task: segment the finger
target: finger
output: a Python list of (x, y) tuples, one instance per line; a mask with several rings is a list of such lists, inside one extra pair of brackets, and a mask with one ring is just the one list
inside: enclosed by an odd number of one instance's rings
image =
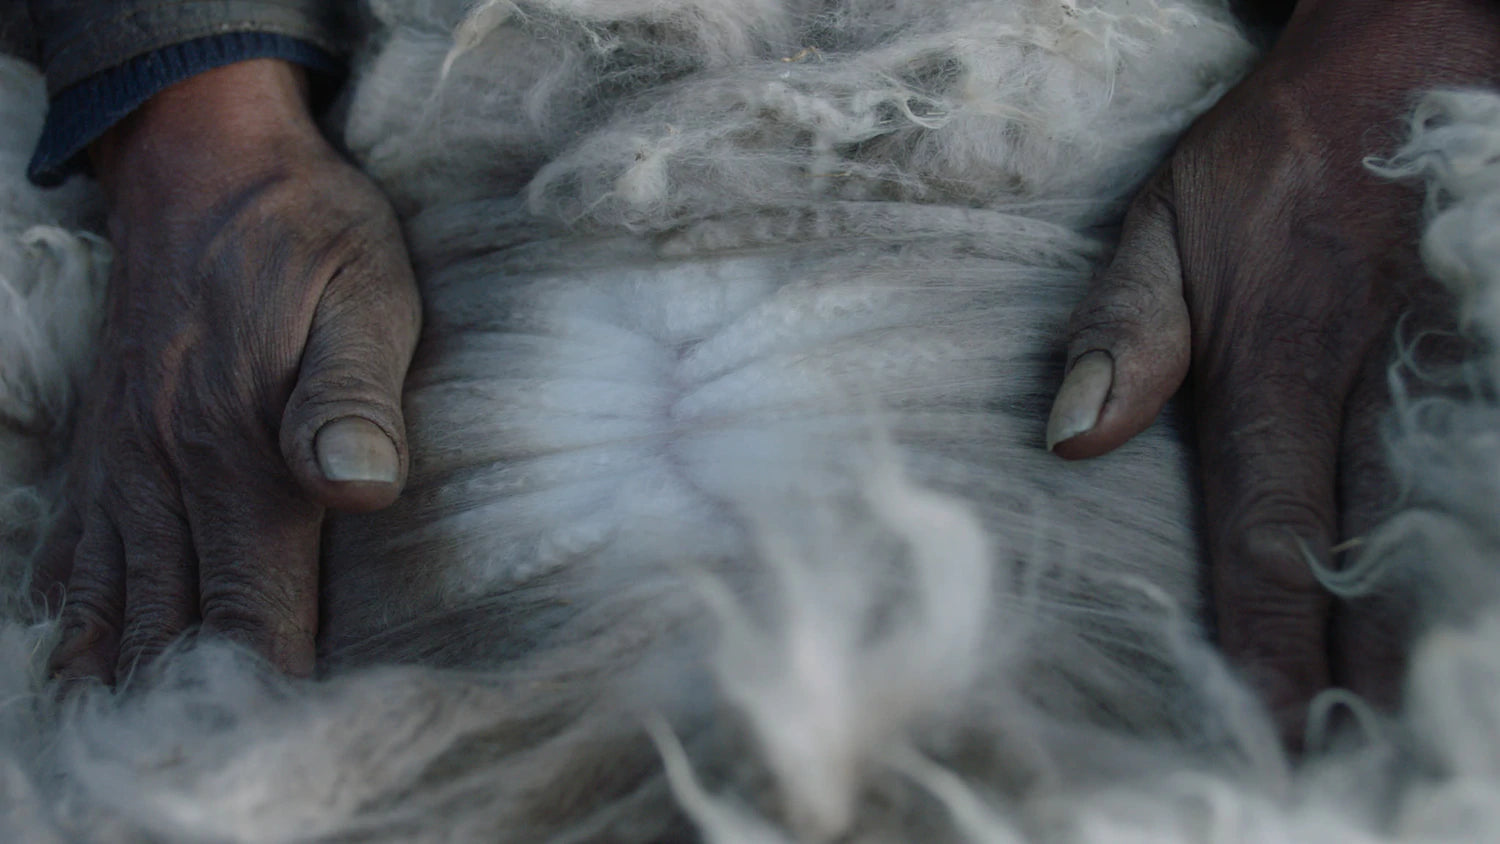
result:
[(1069, 367), (1053, 405), (1047, 428), (1047, 448), (1068, 459), (1092, 457), (1112, 450), (1149, 426), (1185, 379), (1190, 360), (1190, 327), (1177, 242), (1171, 170), (1163, 167), (1134, 202), (1125, 219), (1120, 246), (1109, 268), (1098, 278), (1083, 302), (1075, 310), (1070, 322)]
[(1397, 503), (1397, 486), (1385, 451), (1382, 427), (1391, 403), (1386, 373), (1392, 356), (1384, 351), (1370, 354), (1344, 408), (1341, 429), (1338, 488), (1340, 535), (1348, 542), (1356, 543), (1393, 513)]
[(29, 593), (39, 612), (47, 617), (60, 611), (66, 596), (67, 584), (72, 571), (78, 546), (83, 534), (84, 524), (79, 503), (92, 499), (84, 478), (97, 477), (97, 467), (92, 465), (92, 445), (75, 436), (72, 445), (72, 457), (67, 467), (62, 505), (34, 557), (30, 574)]
[(298, 494), (290, 477), (283, 477), (184, 489), (184, 502), (198, 560), (198, 593), (203, 632), (225, 636), (247, 646), (286, 673), (304, 677), (313, 673), (317, 612), (319, 535), (322, 509)]
[(124, 552), (126, 604), (116, 670), (116, 677), (125, 678), (138, 666), (155, 657), (198, 620), (197, 563), (185, 517), (176, 496), (162, 487), (143, 487), (138, 478), (127, 506), (117, 519)]
[(396, 243), (387, 255), (366, 255), (361, 262), (342, 271), (327, 287), (313, 320), (298, 379), (285, 409), (280, 436), (282, 453), (294, 477), (313, 501), (343, 511), (365, 511), (388, 506), (400, 492), (407, 471), (407, 447), (400, 403), (401, 389), (415, 346), (420, 324), (420, 305), (406, 252)]
[(1220, 645), (1261, 692), (1290, 743), (1298, 744), (1311, 698), (1328, 686), (1327, 627), (1331, 600), (1316, 579), (1310, 557), (1326, 565), (1336, 526), (1334, 483), (1344, 387), (1335, 368), (1319, 373), (1317, 350), (1306, 348), (1299, 334), (1306, 328), (1286, 321), (1261, 320), (1256, 334), (1246, 332), (1224, 347), (1229, 358), (1196, 378), (1198, 433), (1212, 597)]
[(125, 589), (123, 549), (117, 531), (107, 515), (98, 506), (92, 506), (83, 521), (83, 529), (75, 553), (60, 621), (62, 635), (49, 660), (49, 674), (63, 680), (94, 679), (112, 685), (124, 609)]
[(57, 518), (49, 528), (47, 535), (36, 554), (30, 575), (29, 592), (38, 618), (49, 618), (60, 611), (66, 596), (66, 588), (83, 531), (83, 522), (76, 507), (70, 501), (65, 503)]
[[(1388, 371), (1395, 359), (1396, 342), (1404, 344), (1403, 356), (1409, 363), (1403, 388), (1414, 401), (1443, 391), (1443, 385), (1410, 375), (1451, 372), (1470, 350), (1452, 325), (1450, 305), (1439, 301), (1431, 307), (1423, 302), (1401, 319), (1401, 340), (1385, 343), (1382, 353), (1370, 355), (1346, 406), (1340, 462), (1339, 494), (1344, 554), (1335, 569), (1361, 565), (1362, 539), (1390, 517), (1400, 504), (1400, 488), (1389, 461), (1381, 428), (1391, 408)], [(1394, 567), (1366, 577), (1346, 577), (1354, 591), (1341, 595), (1342, 582), (1332, 587), (1339, 601), (1334, 608), (1330, 647), (1334, 682), (1383, 707), (1393, 710), (1399, 700), (1409, 650), (1417, 629), (1419, 605), (1414, 573)], [(1394, 338), (1394, 329), (1383, 332), (1387, 338)]]

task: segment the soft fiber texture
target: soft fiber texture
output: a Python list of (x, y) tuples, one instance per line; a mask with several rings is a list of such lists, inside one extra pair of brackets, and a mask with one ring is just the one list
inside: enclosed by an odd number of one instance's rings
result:
[[(1473, 396), (1400, 406), (1390, 441), (1411, 506), (1370, 542), (1358, 568), (1328, 579), (1339, 592), (1401, 587), (1426, 596), (1426, 630), (1404, 714), (1390, 724), (1368, 715), (1366, 740), (1291, 768), (1260, 706), (1208, 646), (1201, 630), (1188, 457), (1169, 419), (1107, 459), (1068, 465), (1042, 450), (1043, 416), (1060, 374), (1061, 331), (1128, 197), (1182, 129), (1247, 68), (1255, 52), (1218, 0), (560, 0), (480, 2), (374, 2), (371, 37), (343, 112), (345, 142), (398, 202), (422, 282), (428, 322), (406, 392), (414, 468), (407, 495), (387, 513), (333, 519), (325, 540), (322, 681), (289, 682), (222, 644), (182, 647), (111, 695), (100, 690), (58, 706), (40, 674), (53, 630), (11, 600), (0, 634), (0, 839), (34, 841), (935, 841), (1486, 840), (1500, 827), (1500, 606), (1491, 602), (1500, 552), (1500, 358), (1487, 354), (1451, 376)], [(5, 292), (0, 416), (5, 590), (20, 595), (29, 548), (56, 497), (58, 459), (95, 318), (104, 255), (90, 235), (22, 234), (33, 223), (84, 225), (76, 195), (53, 207), (19, 184), (0, 224)], [(1470, 331), (1493, 341), (1500, 326), (1500, 97), (1447, 93), (1428, 98), (1388, 173), (1432, 180), (1429, 263), (1464, 295)], [(0, 108), (37, 124), (41, 91), (24, 67), (5, 63)], [(6, 177), (18, 182), (29, 136), (5, 137)]]
[(98, 224), (98, 205), (86, 184), (76, 183), (58, 191), (40, 192), (23, 183), (28, 147), (40, 133), (45, 95), (36, 72), (19, 61), (0, 56), (0, 561), (8, 609), (23, 571), (19, 570), (56, 495), (55, 477), (47, 477), (61, 459), (76, 393), (87, 369), (89, 349), (97, 324), (110, 254), (108, 245), (81, 227)]

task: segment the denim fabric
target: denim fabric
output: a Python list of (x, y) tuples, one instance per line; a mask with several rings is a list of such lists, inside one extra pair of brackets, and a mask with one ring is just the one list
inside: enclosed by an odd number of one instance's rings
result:
[(84, 148), (157, 92), (205, 70), (252, 58), (276, 58), (291, 61), (316, 71), (338, 73), (340, 60), (310, 43), (282, 35), (257, 32), (237, 32), (170, 45), (95, 74), (53, 95), (44, 129), (28, 169), (28, 177), (39, 186), (59, 185), (67, 176), (82, 169)]
[(139, 0), (30, 0), (29, 7), (41, 48), (42, 65), (47, 77), (49, 94), (54, 96), (91, 76), (148, 53), (188, 41), (235, 32), (255, 32), (282, 35), (306, 42), (338, 58), (347, 54), (354, 38), (354, 0)]
[[(29, 21), (52, 100), (43, 133), (27, 174), (38, 185), (55, 185), (83, 166), (81, 151), (91, 142), (159, 90), (205, 70), (252, 58), (281, 58), (318, 71), (337, 71), (356, 38), (354, 0), (28, 0)], [(16, 0), (4, 0), (8, 7), (20, 5)]]

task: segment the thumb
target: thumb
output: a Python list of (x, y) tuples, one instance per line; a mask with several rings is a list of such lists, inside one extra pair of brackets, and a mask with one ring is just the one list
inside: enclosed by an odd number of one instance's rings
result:
[(313, 500), (334, 510), (360, 512), (383, 508), (396, 500), (406, 480), (408, 453), (400, 400), (402, 387), (420, 329), (421, 311), (416, 286), (404, 248), (397, 247), (398, 254), (390, 255), (387, 248), (378, 249), (379, 259), (367, 254), (357, 265), (347, 267), (330, 281), (314, 315), (303, 354), (298, 380), (284, 409), (279, 446), (293, 477)]
[(1054, 401), (1046, 432), (1048, 449), (1070, 460), (1091, 457), (1110, 451), (1148, 427), (1185, 378), (1190, 360), (1190, 325), (1184, 294), (1170, 163), (1161, 169), (1134, 201), (1125, 218), (1120, 245), (1109, 268), (1099, 276), (1071, 318), (1067, 373)]

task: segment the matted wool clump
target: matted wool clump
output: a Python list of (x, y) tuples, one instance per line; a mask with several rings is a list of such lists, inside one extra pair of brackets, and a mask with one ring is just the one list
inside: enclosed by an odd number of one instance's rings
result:
[[(1108, 458), (1069, 465), (1044, 452), (1041, 428), (1060, 373), (1065, 318), (1103, 258), (1124, 203), (1182, 129), (1247, 69), (1255, 50), (1218, 0), (738, 0), (467, 2), (371, 2), (371, 32), (339, 114), (343, 142), (393, 197), (406, 225), (427, 314), (405, 397), (413, 464), (407, 494), (386, 513), (331, 519), (325, 541), (319, 683), (286, 681), (223, 644), (178, 649), (115, 696), (99, 690), (58, 706), (39, 674), (53, 630), (10, 606), (0, 638), (0, 789), (5, 840), (784, 841), (1217, 839), (1482, 838), (1492, 825), (1495, 699), (1466, 684), (1493, 681), (1494, 627), (1444, 628), (1445, 619), (1486, 619), (1484, 591), (1432, 592), (1434, 636), (1420, 657), (1408, 715), (1358, 751), (1292, 772), (1264, 712), (1203, 639), (1187, 454), (1169, 419)], [(1499, 468), (1484, 429), (1490, 403), (1404, 409), (1403, 448), (1429, 496), (1374, 542), (1361, 589), (1400, 572), (1404, 583), (1492, 582), (1496, 515), (1472, 493)], [(0, 412), (46, 419), (44, 435), (0, 426), (0, 447), (26, 456), (26, 471), (0, 476), (0, 494), (35, 506), (4, 515), (8, 536), (33, 537), (56, 490), (56, 448), (86, 356), (102, 262), (92, 239), (52, 236), (76, 270), (14, 314), (37, 363), (0, 382)], [(1500, 260), (1488, 251), (1483, 145), (1500, 136), (1493, 100), (1449, 97), (1390, 166), (1441, 180), (1428, 256), (1451, 280), (1469, 279), (1474, 326), (1485, 326)], [(0, 109), (40, 115), (37, 80), (12, 62), (0, 88)], [(51, 221), (31, 190), (19, 185), (6, 227)], [(2, 549), (16, 590), (25, 542)], [(18, 181), (28, 137), (7, 139)], [(62, 259), (28, 254), (16, 278)]]

